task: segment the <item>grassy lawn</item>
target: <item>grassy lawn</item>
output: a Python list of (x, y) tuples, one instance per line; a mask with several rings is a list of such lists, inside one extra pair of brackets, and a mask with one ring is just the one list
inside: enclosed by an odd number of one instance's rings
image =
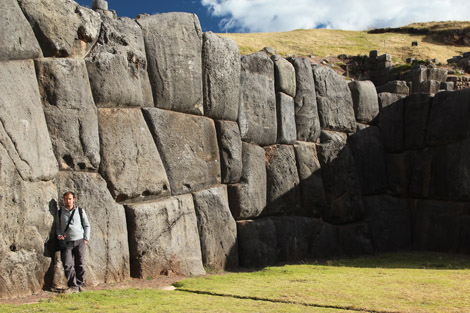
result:
[(177, 291), (169, 291), (146, 289), (127, 289), (84, 292), (80, 294), (56, 297), (36, 304), (22, 305), (0, 305), (0, 312), (197, 312), (353, 312), (357, 311), (370, 312), (470, 312), (470, 257), (427, 253), (401, 253), (353, 259), (344, 259), (316, 264), (289, 265), (267, 268), (254, 272), (230, 273), (187, 279), (176, 283)]

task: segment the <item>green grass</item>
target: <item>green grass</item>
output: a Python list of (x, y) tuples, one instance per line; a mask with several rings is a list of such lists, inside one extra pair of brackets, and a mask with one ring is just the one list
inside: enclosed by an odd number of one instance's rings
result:
[(401, 253), (351, 259), (332, 260), (320, 263), (269, 267), (257, 272), (230, 273), (187, 279), (176, 283), (177, 291), (168, 291), (145, 289), (109, 290), (88, 292), (65, 296), (58, 296), (36, 304), (22, 305), (0, 305), (0, 312), (196, 312), (352, 312), (356, 311), (393, 312), (470, 312), (470, 257), (427, 253)]

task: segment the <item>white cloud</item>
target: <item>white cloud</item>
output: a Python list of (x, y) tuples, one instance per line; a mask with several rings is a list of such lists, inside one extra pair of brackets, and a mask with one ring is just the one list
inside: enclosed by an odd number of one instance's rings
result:
[(461, 20), (470, 20), (470, 0), (464, 0), (340, 0), (201, 0), (201, 4), (207, 7), (212, 15), (223, 18), (220, 27), (224, 30), (242, 32), (265, 32), (286, 31), (296, 29), (305, 29), (321, 27), (349, 30), (364, 30), (377, 27), (398, 27), (414, 22)]

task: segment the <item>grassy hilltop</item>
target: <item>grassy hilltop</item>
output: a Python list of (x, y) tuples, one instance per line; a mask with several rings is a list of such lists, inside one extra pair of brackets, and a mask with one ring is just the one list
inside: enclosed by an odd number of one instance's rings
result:
[[(418, 59), (437, 59), (442, 63), (454, 56), (470, 50), (470, 46), (466, 46), (453, 42), (455, 37), (461, 36), (465, 31), (470, 34), (470, 22), (433, 22), (431, 23), (415, 23), (404, 27), (389, 29), (382, 29), (370, 31), (352, 31), (321, 29), (297, 30), (286, 32), (264, 33), (230, 33), (220, 34), (221, 36), (233, 39), (238, 45), (242, 54), (249, 54), (258, 51), (267, 46), (275, 49), (277, 53), (283, 55), (316, 56), (321, 57), (336, 56), (340, 54), (355, 55), (368, 55), (370, 50), (378, 50), (380, 54), (391, 54), (397, 62), (401, 63), (410, 57)], [(412, 41), (418, 41), (418, 46), (412, 47)]]

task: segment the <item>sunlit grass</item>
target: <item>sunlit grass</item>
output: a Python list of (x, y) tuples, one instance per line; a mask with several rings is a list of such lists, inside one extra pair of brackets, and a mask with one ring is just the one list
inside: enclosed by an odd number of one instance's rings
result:
[(177, 291), (167, 291), (152, 289), (127, 289), (92, 291), (71, 295), (54, 297), (36, 304), (20, 305), (0, 305), (0, 312), (343, 312), (358, 311), (391, 312), (470, 312), (470, 256), (465, 256), (411, 252), (350, 259), (333, 260), (297, 265), (290, 265), (271, 267), (255, 272), (228, 273), (188, 279), (176, 283)]

